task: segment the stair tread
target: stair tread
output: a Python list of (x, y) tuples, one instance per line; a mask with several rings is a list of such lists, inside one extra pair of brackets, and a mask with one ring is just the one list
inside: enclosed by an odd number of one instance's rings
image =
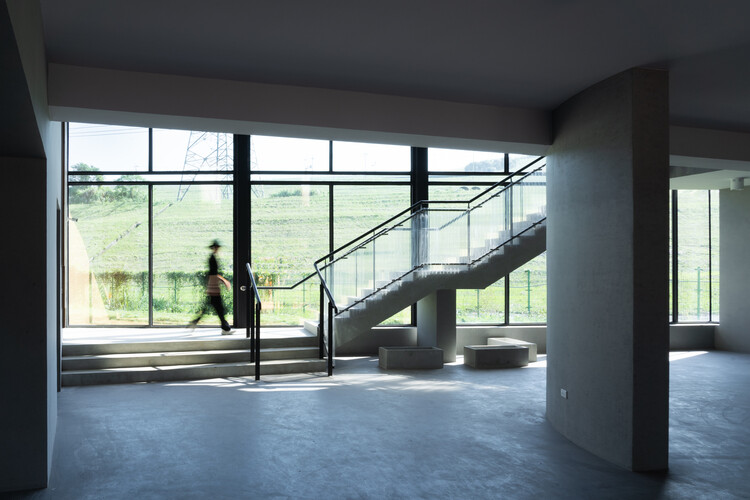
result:
[[(86, 370), (66, 370), (62, 374), (79, 375), (94, 373), (138, 372), (146, 372), (175, 371), (183, 369), (194, 369), (222, 367), (254, 366), (254, 362), (248, 361), (244, 362), (214, 363), (206, 363), (179, 365), (170, 365), (154, 367), (150, 366), (125, 367), (105, 368)], [(273, 365), (296, 364), (309, 364), (324, 363), (327, 361), (316, 358), (302, 358), (300, 359), (270, 360), (263, 360), (260, 364), (268, 366)]]
[[(213, 349), (211, 350), (170, 351), (154, 352), (140, 352), (126, 353), (104, 354), (91, 354), (85, 355), (63, 356), (62, 360), (85, 360), (98, 358), (109, 359), (124, 359), (141, 357), (146, 358), (175, 357), (180, 356), (193, 356), (224, 354), (245, 353), (249, 353), (252, 349)], [(294, 352), (309, 350), (317, 350), (317, 347), (309, 346), (306, 347), (260, 348), (261, 353)]]

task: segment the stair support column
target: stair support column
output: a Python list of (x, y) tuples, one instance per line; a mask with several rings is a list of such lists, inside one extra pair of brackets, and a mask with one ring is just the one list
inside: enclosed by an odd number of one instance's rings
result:
[(437, 290), (417, 302), (417, 345), (424, 347), (436, 347), (443, 350), (444, 362), (455, 362), (457, 346), (456, 335), (456, 290)]

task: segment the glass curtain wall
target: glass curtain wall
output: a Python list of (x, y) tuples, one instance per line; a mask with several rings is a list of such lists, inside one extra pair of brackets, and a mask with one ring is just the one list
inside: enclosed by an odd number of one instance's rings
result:
[[(677, 315), (672, 310), (673, 322), (700, 322), (719, 321), (719, 284), (718, 259), (719, 255), (718, 192), (705, 190), (678, 190), (677, 195), (676, 211), (677, 227), (677, 238), (676, 247), (671, 250), (676, 251), (677, 269), (676, 275), (677, 289)], [(674, 281), (674, 269), (671, 279)]]
[[(69, 125), (69, 206), (68, 243), (69, 278), (68, 301), (70, 325), (186, 325), (205, 304), (205, 287), (209, 244), (218, 239), (222, 246), (219, 258), (224, 276), (232, 281), (233, 203), (232, 182), (233, 162), (231, 134), (165, 130), (73, 123)], [(232, 322), (232, 293), (224, 290), (224, 301)], [(218, 319), (209, 316), (204, 323), (218, 323)]]
[[(149, 129), (105, 125), (71, 124), (69, 128), (69, 168), (71, 172), (68, 203), (68, 281), (69, 285), (68, 306), (70, 324), (91, 325), (125, 324), (149, 325), (149, 238), (148, 234), (149, 198), (147, 186), (122, 184), (130, 178), (136, 179), (135, 173), (147, 171), (149, 163)], [(105, 183), (105, 178), (116, 182)]]
[[(231, 134), (69, 123), (68, 321), (70, 325), (185, 325), (203, 305), (209, 243), (218, 239), (223, 245), (219, 258), (224, 276), (233, 281), (233, 139)], [(410, 147), (343, 142), (256, 136), (251, 138), (251, 260), (259, 285), (269, 287), (290, 286), (312, 274), (312, 262), (410, 205)], [(673, 322), (719, 321), (719, 191), (680, 190), (670, 200), (670, 310)], [(546, 254), (541, 255), (484, 290), (459, 290), (457, 294), (457, 319), (459, 323), (542, 323), (546, 321)], [(428, 154), (430, 200), (467, 200), (536, 159), (532, 156), (429, 148)], [(298, 325), (305, 319), (317, 320), (319, 293), (317, 276), (292, 290), (264, 290), (264, 325)], [(390, 319), (387, 323), (410, 323), (408, 308)], [(231, 318), (232, 292), (223, 295)], [(672, 223), (678, 237), (673, 240)], [(219, 322), (214, 317), (204, 323)]]
[[(263, 323), (269, 325), (298, 325), (305, 320), (317, 320), (319, 311), (319, 281), (317, 276), (299, 284), (314, 271), (313, 262), (410, 205), (409, 175), (410, 171), (410, 147), (358, 143), (251, 136), (251, 245), (252, 265), (259, 287), (267, 287), (261, 291), (264, 306)], [(409, 309), (389, 319), (386, 323), (410, 323)], [(268, 288), (295, 286), (291, 289)]]
[[(517, 270), (483, 290), (458, 290), (456, 318), (458, 324), (477, 324), (544, 323), (546, 319), (546, 255), (542, 254)], [(430, 148), (428, 153), (429, 195), (430, 200), (467, 201), (537, 159), (537, 156)], [(506, 303), (511, 306), (506, 310)]]

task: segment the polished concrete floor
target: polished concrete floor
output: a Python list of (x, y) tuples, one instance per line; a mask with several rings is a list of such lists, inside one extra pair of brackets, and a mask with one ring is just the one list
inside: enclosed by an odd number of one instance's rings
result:
[(410, 372), (381, 372), (375, 358), (339, 359), (335, 376), (269, 376), (259, 382), (246, 378), (186, 382), (64, 388), (59, 399), (59, 417), (50, 488), (18, 495), (22, 498), (96, 499), (201, 498), (303, 498), (307, 499), (374, 498), (645, 499), (660, 498), (711, 499), (750, 498), (750, 356), (720, 352), (671, 354), (670, 471), (663, 474), (638, 474), (617, 468), (584, 451), (557, 434), (545, 420), (545, 357), (526, 368), (490, 371), (476, 371), (458, 362), (441, 370)]

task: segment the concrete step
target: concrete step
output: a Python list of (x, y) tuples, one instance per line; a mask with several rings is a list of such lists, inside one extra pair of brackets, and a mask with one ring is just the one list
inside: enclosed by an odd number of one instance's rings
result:
[[(174, 352), (140, 353), (106, 354), (75, 356), (63, 356), (62, 361), (62, 371), (73, 371), (133, 367), (151, 367), (177, 365), (223, 363), (251, 361), (251, 352), (248, 348), (240, 350), (219, 350)], [(289, 348), (275, 348), (261, 349), (260, 356), (261, 361), (281, 359), (298, 359), (313, 358), (318, 355), (318, 347), (293, 347)]]
[[(201, 351), (216, 350), (242, 350), (251, 348), (251, 340), (244, 337), (239, 337), (235, 334), (234, 338), (211, 340), (160, 341), (152, 342), (119, 343), (99, 344), (63, 344), (62, 349), (62, 356), (77, 356), (105, 354), (148, 353)], [(264, 338), (261, 333), (261, 350), (268, 348), (310, 347), (317, 346), (317, 337), (313, 336), (286, 337), (280, 338)]]
[[(211, 363), (195, 365), (178, 365), (154, 367), (128, 367), (98, 370), (82, 370), (66, 371), (62, 373), (62, 386), (96, 385), (145, 382), (159, 382), (185, 380), (195, 380), (230, 377), (253, 376), (255, 372), (255, 364), (248, 362), (237, 362), (235, 363)], [(326, 360), (314, 359), (300, 359), (298, 360), (274, 360), (261, 362), (260, 367), (261, 375), (325, 372), (327, 368)]]

